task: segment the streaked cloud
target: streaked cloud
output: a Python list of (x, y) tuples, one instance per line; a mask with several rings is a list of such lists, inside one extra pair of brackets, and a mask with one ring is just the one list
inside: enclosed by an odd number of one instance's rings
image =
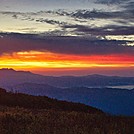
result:
[(64, 72), (68, 70), (78, 71), (82, 72), (83, 68), (85, 73), (93, 71), (100, 70), (104, 72), (109, 69), (110, 70), (120, 71), (120, 69), (124, 70), (128, 72), (133, 69), (134, 65), (134, 59), (133, 61), (134, 53), (134, 10), (133, 6), (134, 2), (133, 0), (65, 0), (27, 0), (4, 0), (0, 2), (0, 19), (1, 17), (0, 26), (0, 67), (11, 67), (17, 69), (32, 70), (36, 70), (37, 72), (46, 70), (47, 73), (48, 69), (51, 73), (55, 70), (53, 69)]
[(102, 55), (117, 54), (121, 54), (134, 55), (134, 47), (132, 46), (127, 46), (127, 42), (131, 43), (131, 41), (121, 40), (117, 41), (119, 40), (95, 39), (91, 39), (80, 37), (66, 37), (58, 36), (60, 37), (46, 36), (35, 35), (17, 34), (12, 34), (2, 35), (2, 34), (0, 35), (4, 37), (2, 38), (0, 38), (0, 45), (1, 49), (0, 50), (0, 54), (11, 53), (25, 51), (39, 51), (57, 53), (63, 54), (82, 55)]
[[(97, 3), (106, 4), (118, 4), (124, 2), (126, 2), (126, 0), (96, 0)], [(130, 0), (128, 0), (128, 1), (129, 1)]]

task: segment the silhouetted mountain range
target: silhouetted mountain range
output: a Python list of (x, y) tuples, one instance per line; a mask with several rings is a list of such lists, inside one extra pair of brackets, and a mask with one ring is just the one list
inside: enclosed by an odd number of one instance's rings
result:
[(134, 90), (120, 89), (113, 88), (109, 88), (106, 86), (134, 85), (134, 77), (124, 77), (112, 76), (94, 75), (82, 76), (78, 77), (72, 76), (64, 76), (58, 77), (48, 76), (44, 76), (36, 74), (29, 72), (20, 71), (16, 71), (12, 69), (3, 69), (1, 70), (0, 71), (0, 86), (5, 88), (9, 91), (15, 92), (24, 93), (37, 96), (39, 95), (42, 96), (49, 96), (47, 97), (55, 98), (61, 100), (65, 100), (74, 102), (78, 102), (98, 108), (108, 113), (120, 115), (134, 115)]
[(0, 69), (0, 86), (3, 87), (10, 88), (13, 86), (24, 83), (29, 83), (46, 84), (51, 85), (55, 87), (79, 87), (83, 86), (88, 87), (94, 86), (93, 87), (112, 86), (129, 85), (134, 85), (134, 77), (128, 77), (110, 76), (106, 76), (94, 74), (95, 75), (79, 76), (63, 76), (59, 77), (47, 76), (40, 75), (31, 73), (31, 72), (20, 71), (16, 71), (12, 69)]

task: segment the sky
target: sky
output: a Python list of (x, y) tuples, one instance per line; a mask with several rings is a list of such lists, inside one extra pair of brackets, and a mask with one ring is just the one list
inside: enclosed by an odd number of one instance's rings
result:
[[(97, 5), (97, 8), (101, 9), (102, 8), (106, 8), (106, 6), (102, 5), (99, 4), (99, 6), (96, 2), (96, 0), (37, 0), (39, 1), (35, 0), (1, 0), (0, 9), (6, 11), (10, 10), (15, 11), (27, 12), (30, 11), (30, 12), (33, 11), (48, 10), (53, 9), (51, 10), (56, 9), (73, 9), (71, 10), (78, 9), (89, 9), (89, 8), (91, 9), (96, 8), (96, 5)], [(112, 0), (108, 0), (110, 1)], [(21, 9), (20, 7), (21, 5)]]
[(9, 0), (0, 0), (0, 68), (12, 68), (18, 70), (24, 70), (45, 75), (77, 75), (100, 74), (111, 75), (130, 76), (134, 76), (134, 6), (134, 0), (56, 0)]

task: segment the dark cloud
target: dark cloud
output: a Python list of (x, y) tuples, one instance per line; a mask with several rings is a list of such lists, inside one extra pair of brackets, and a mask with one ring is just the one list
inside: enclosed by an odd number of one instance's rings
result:
[(27, 32), (32, 31), (36, 30), (36, 28), (35, 28), (21, 28), (17, 30), (22, 31), (29, 31)]
[[(91, 20), (100, 19), (111, 19), (111, 22), (113, 18), (117, 23), (121, 23), (122, 25), (127, 24), (131, 23), (129, 22), (134, 22), (134, 14), (133, 10), (128, 10), (130, 9), (125, 8), (126, 10), (110, 12), (106, 11), (98, 10), (78, 10), (70, 12), (64, 11), (65, 10), (48, 11), (42, 11), (35, 13), (30, 13), (8, 12), (4, 12), (2, 13), (6, 15), (10, 15), (14, 18), (17, 19), (30, 21), (34, 21), (42, 23), (47, 23), (53, 25), (59, 25), (59, 26), (63, 25), (67, 25), (69, 22), (66, 20), (58, 20), (46, 18), (41, 17), (37, 19), (35, 16), (42, 16), (42, 14), (48, 13), (56, 15), (65, 16), (72, 17), (76, 20), (75, 21), (83, 22), (90, 21), (85, 19), (93, 19)], [(123, 7), (127, 6), (126, 4), (124, 5), (121, 6)]]
[(122, 7), (130, 11), (133, 11), (133, 15), (134, 13), (134, 1), (128, 1), (126, 4), (122, 5)]
[(134, 55), (134, 47), (132, 47), (123, 45), (121, 45), (126, 43), (126, 41), (107, 40), (92, 40), (87, 38), (77, 37), (64, 37), (60, 36), (56, 37), (49, 37), (45, 36), (45, 37), (38, 35), (12, 34), (5, 35), (2, 34), (0, 35), (4, 37), (2, 38), (0, 38), (0, 54), (17, 52), (20, 51), (32, 51), (30, 50), (37, 51), (47, 51), (55, 53), (66, 54), (85, 55), (98, 55), (117, 54), (125, 54)]
[(49, 24), (56, 25), (56, 24), (59, 25), (63, 25), (67, 24), (67, 23), (53, 20), (40, 18), (41, 19), (37, 19), (36, 22), (39, 22), (43, 23), (44, 22)]
[(18, 17), (15, 13), (12, 17), (15, 19), (19, 18)]
[(102, 27), (91, 28), (91, 27), (80, 25), (66, 25), (62, 27), (66, 29), (69, 28), (75, 29), (75, 32), (82, 35), (88, 35), (86, 34), (95, 35), (99, 36), (98, 35), (102, 36), (111, 35), (134, 35), (134, 27), (132, 26), (121, 26), (113, 25), (109, 25)]
[[(96, 3), (105, 4), (118, 4), (124, 2), (126, 2), (126, 0), (96, 0)], [(130, 0), (128, 0), (128, 1), (129, 1)]]
[(53, 37), (58, 36), (64, 36), (68, 34), (69, 32), (66, 31), (66, 29), (61, 29), (63, 30), (55, 30), (42, 33), (41, 34), (41, 35), (46, 36), (55, 36)]
[(124, 10), (124, 11), (120, 9), (120, 13), (121, 12), (122, 12), (121, 16), (124, 16), (124, 14), (128, 15), (130, 17), (134, 18), (134, 1), (132, 0), (96, 0), (96, 3), (103, 4), (109, 4), (107, 5), (112, 4), (116, 4), (117, 5), (118, 3), (119, 9), (120, 7), (125, 9)]
[(25, 15), (25, 13), (17, 12), (12, 12), (4, 11), (0, 11), (0, 13), (2, 13), (4, 15), (12, 15), (13, 18), (15, 14), (16, 16), (19, 15)]
[[(10, 15), (13, 17), (11, 18), (17, 19), (29, 21), (34, 21), (42, 23), (47, 23), (53, 25), (66, 25), (67, 23), (68, 22), (59, 21), (52, 19), (44, 19), (43, 17), (41, 18), (36, 19), (35, 15), (38, 16), (39, 14), (39, 16), (44, 13), (50, 13), (57, 14), (59, 13), (58, 12), (50, 11), (39, 11), (41, 12), (33, 13), (26, 13), (12, 12), (2, 12), (2, 14), (6, 15)], [(63, 15), (61, 14), (59, 14), (59, 15)]]
[[(62, 16), (69, 16), (70, 14), (70, 13), (63, 9), (60, 9), (56, 10), (51, 10), (45, 11), (45, 13), (54, 14)], [(39, 11), (41, 12), (37, 12), (39, 13), (37, 14), (44, 13), (44, 11)]]
[(95, 10), (95, 9), (91, 11), (89, 10), (78, 10), (74, 12), (73, 12), (69, 15), (72, 17), (79, 18), (84, 19), (82, 18), (87, 19), (97, 19), (95, 18), (102, 19), (127, 19), (134, 18), (133, 14), (134, 16), (134, 14), (129, 11), (131, 10), (127, 11), (128, 10), (121, 11), (117, 11), (111, 12), (103, 11)]

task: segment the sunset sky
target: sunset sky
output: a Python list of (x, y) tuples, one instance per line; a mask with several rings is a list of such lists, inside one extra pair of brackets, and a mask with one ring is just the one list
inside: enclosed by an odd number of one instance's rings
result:
[(0, 68), (12, 68), (18, 70), (24, 70), (45, 75), (77, 75), (100, 74), (111, 75), (130, 76), (134, 76), (134, 0), (64, 0), (1, 0), (0, 3)]

